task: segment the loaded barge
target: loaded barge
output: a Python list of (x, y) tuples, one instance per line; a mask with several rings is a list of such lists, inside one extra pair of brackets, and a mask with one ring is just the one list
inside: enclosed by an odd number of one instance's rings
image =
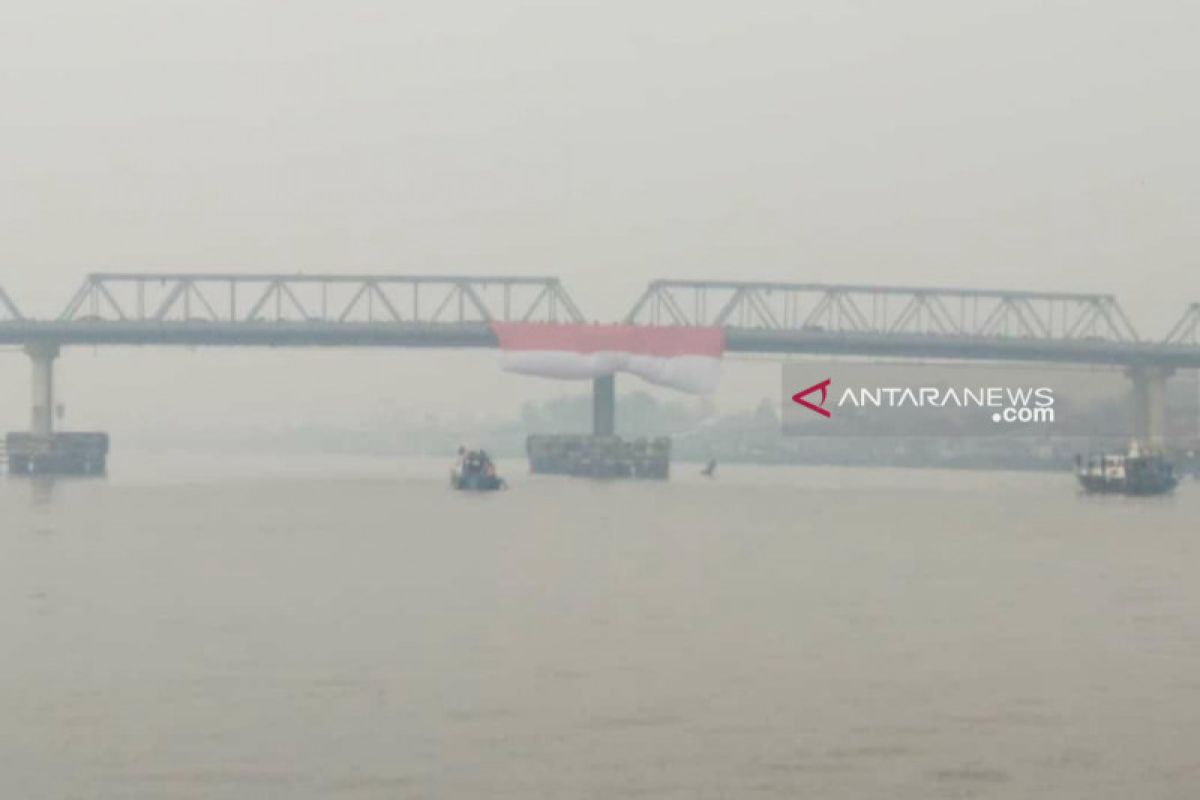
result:
[(670, 437), (644, 438), (627, 441), (615, 436), (575, 435), (530, 435), (525, 442), (532, 473), (611, 479), (638, 479), (665, 480), (669, 478), (671, 443)]
[(110, 439), (106, 433), (66, 433), (46, 434), (9, 433), (4, 442), (3, 454), (10, 475), (35, 475), (98, 476), (106, 473)]

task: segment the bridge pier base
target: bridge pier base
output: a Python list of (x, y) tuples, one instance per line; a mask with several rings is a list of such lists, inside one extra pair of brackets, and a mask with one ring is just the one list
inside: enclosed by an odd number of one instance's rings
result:
[(32, 406), (29, 432), (11, 433), (5, 437), (3, 450), (7, 459), (8, 473), (15, 475), (102, 475), (106, 471), (109, 440), (105, 433), (63, 433), (55, 431), (55, 363), (61, 351), (57, 343), (36, 342), (26, 346), (25, 350), (31, 359), (32, 369)]
[(604, 375), (593, 379), (593, 436), (613, 436), (615, 432), (615, 413), (616, 407), (615, 374)]
[(1168, 367), (1139, 367), (1130, 367), (1126, 372), (1133, 384), (1134, 433), (1138, 444), (1152, 451), (1162, 451), (1166, 442), (1166, 382), (1175, 370)]
[(35, 437), (50, 437), (54, 431), (55, 395), (54, 364), (60, 353), (59, 345), (39, 343), (26, 346), (26, 352), (32, 361), (32, 406), (30, 431)]

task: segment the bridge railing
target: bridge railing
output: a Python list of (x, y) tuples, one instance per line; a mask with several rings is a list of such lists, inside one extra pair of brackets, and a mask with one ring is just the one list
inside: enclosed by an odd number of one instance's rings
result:
[(651, 283), (625, 319), (630, 324), (731, 327), (777, 331), (799, 331), (841, 333), (910, 334), (959, 337), (1136, 342), (1140, 337), (1112, 295), (815, 284), (660, 280)]
[(2, 287), (0, 287), (0, 321), (19, 321), (24, 319), (19, 309)]
[(1189, 345), (1200, 345), (1200, 303), (1191, 303), (1184, 314), (1167, 335), (1164, 340), (1164, 344)]
[(503, 321), (583, 322), (583, 315), (557, 279), (540, 277), (353, 275), (283, 275), (98, 273), (89, 275), (60, 316), (60, 321), (82, 322), (131, 321), (163, 323), (182, 322), (261, 323), (267, 322), (350, 323), (457, 323)]

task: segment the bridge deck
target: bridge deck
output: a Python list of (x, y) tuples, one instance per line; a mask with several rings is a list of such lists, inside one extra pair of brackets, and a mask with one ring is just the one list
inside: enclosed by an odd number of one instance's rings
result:
[[(285, 322), (23, 321), (0, 322), (0, 345), (23, 345), (39, 342), (88, 346), (300, 347), (496, 348), (497, 340), (486, 322), (421, 323)], [(997, 361), (1049, 362), (1108, 365), (1157, 365), (1181, 368), (1200, 368), (1200, 348), (1193, 345), (1080, 339), (1050, 340), (1033, 338), (807, 330), (767, 330), (754, 328), (726, 327), (726, 347), (729, 352), (773, 354), (816, 354)]]

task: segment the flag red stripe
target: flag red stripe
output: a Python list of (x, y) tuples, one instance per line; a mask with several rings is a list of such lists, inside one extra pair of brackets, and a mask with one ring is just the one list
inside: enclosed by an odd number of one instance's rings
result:
[(499, 342), (501, 349), (507, 351), (556, 351), (590, 354), (600, 352), (620, 352), (659, 357), (696, 356), (721, 357), (724, 350), (724, 332), (719, 328), (570, 324), (493, 322), (491, 326)]

